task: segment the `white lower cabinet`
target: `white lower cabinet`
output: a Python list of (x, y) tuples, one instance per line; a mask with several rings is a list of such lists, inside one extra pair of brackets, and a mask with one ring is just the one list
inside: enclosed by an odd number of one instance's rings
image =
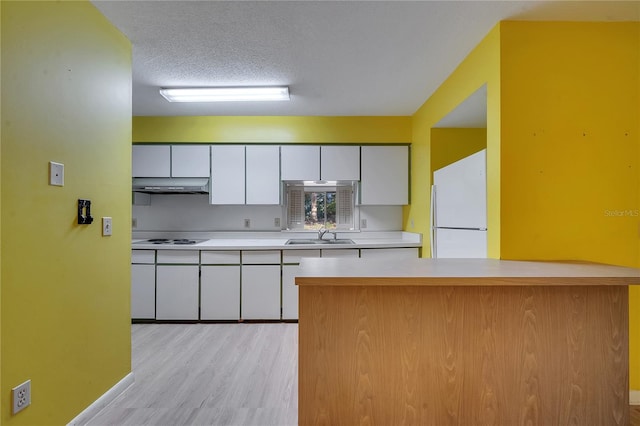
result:
[(200, 320), (240, 320), (240, 265), (217, 265), (215, 266), (201, 266)]
[(360, 258), (377, 259), (397, 259), (418, 258), (418, 248), (381, 248), (379, 249), (373, 248), (369, 249), (361, 249), (360, 254)]
[(156, 268), (154, 264), (133, 264), (131, 267), (131, 319), (155, 319), (155, 270)]
[(242, 265), (241, 310), (241, 317), (244, 319), (268, 320), (275, 319), (280, 319), (281, 285), (281, 266), (279, 265)]
[(161, 320), (197, 320), (199, 308), (199, 265), (157, 265), (156, 270), (157, 275), (156, 292), (156, 319)]
[(298, 288), (295, 284), (295, 277), (301, 258), (343, 258), (398, 259), (418, 257), (418, 248), (399, 248), (269, 250), (217, 250), (213, 251), (181, 250), (153, 250), (133, 250), (131, 276), (131, 319), (154, 319), (162, 321), (233, 320), (298, 320)]
[(283, 255), (282, 280), (282, 319), (287, 320), (298, 320), (298, 313), (299, 293), (298, 288), (295, 284), (295, 275), (301, 258), (320, 258), (320, 250), (284, 250)]
[(283, 265), (282, 270), (283, 289), (282, 304), (282, 319), (289, 320), (298, 320), (298, 308), (299, 294), (297, 286), (295, 284), (295, 275), (300, 265)]

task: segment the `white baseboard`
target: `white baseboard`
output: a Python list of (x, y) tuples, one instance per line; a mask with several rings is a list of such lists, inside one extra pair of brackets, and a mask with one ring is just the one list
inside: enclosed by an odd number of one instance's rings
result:
[(134, 383), (134, 374), (131, 372), (122, 379), (106, 392), (84, 410), (77, 416), (67, 424), (67, 426), (84, 425), (95, 416), (118, 396)]
[(640, 390), (630, 390), (630, 397), (629, 402), (630, 400), (630, 405), (640, 405)]

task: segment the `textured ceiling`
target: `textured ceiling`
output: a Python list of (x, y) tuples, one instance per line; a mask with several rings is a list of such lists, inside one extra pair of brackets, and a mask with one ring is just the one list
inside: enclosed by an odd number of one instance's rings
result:
[[(603, 21), (640, 20), (640, 1), (573, 1), (567, 2), (513, 1), (241, 1), (92, 1), (97, 8), (130, 39), (133, 45), (133, 114), (138, 115), (319, 115), (327, 116), (412, 115), (498, 21), (507, 19), (546, 20), (598, 20)], [(166, 102), (157, 92), (162, 87), (209, 86), (236, 86), (241, 85), (289, 85), (292, 101), (259, 103), (244, 102), (183, 104)]]

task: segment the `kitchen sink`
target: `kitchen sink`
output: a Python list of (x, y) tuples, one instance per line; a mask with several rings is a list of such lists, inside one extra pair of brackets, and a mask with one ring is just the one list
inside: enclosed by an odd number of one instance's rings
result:
[(327, 240), (321, 239), (323, 240), (317, 239), (291, 239), (286, 241), (285, 245), (322, 245), (345, 244), (355, 244), (353, 240), (349, 239), (333, 239)]

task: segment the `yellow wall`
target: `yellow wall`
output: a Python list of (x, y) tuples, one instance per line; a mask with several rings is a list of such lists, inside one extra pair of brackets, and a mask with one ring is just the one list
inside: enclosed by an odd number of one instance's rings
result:
[[(639, 131), (640, 23), (582, 23), (504, 22), (502, 26), (502, 187), (502, 229), (501, 256), (507, 259), (576, 259), (640, 267), (638, 247), (640, 216)], [(640, 324), (631, 322), (631, 388), (640, 389)], [(637, 289), (631, 293), (631, 312), (640, 310)]]
[[(1, 1), (2, 64), (1, 178), (1, 341), (0, 422), (4, 425), (64, 425), (130, 372), (130, 290), (131, 44), (88, 2), (19, 2)], [(11, 388), (27, 379), (32, 380), (32, 405), (14, 416), (10, 412)], [(91, 198), (95, 223), (87, 226), (76, 225), (77, 198)], [(48, 186), (49, 160), (65, 163), (65, 187)], [(100, 216), (113, 216), (113, 237), (101, 237)]]
[[(640, 208), (640, 123), (640, 27), (639, 23), (583, 23), (503, 22), (496, 26), (413, 116), (412, 175), (412, 205), (405, 210), (405, 224), (415, 223), (415, 231), (428, 235), (429, 188), (431, 155), (438, 150), (432, 138), (432, 126), (483, 84), (487, 83), (488, 218), (489, 256), (507, 259), (577, 259), (640, 267), (640, 218), (636, 213)], [(630, 383), (631, 389), (640, 389), (640, 287), (631, 287), (630, 292)]]
[(505, 22), (502, 27), (502, 88), (502, 166), (504, 179), (502, 185), (502, 256), (506, 258), (551, 259), (563, 258), (580, 259), (628, 265), (638, 265), (638, 226), (640, 218), (634, 214), (611, 216), (612, 212), (639, 209), (638, 186), (638, 111), (639, 55), (638, 24), (574, 23), (539, 23)]
[(486, 128), (432, 128), (431, 133), (431, 147), (430, 151), (431, 155), (431, 178), (433, 178), (433, 171), (437, 170), (486, 148), (487, 143), (486, 136)]
[[(2, 387), (2, 333), (1, 321), (2, 315), (2, 280), (1, 276), (2, 266), (2, 255), (1, 242), (0, 244), (0, 389), (4, 389)], [(2, 170), (1, 162), (2, 156), (1, 152), (2, 130), (2, 102), (0, 102), (0, 243), (2, 238), (1, 227), (1, 212), (2, 204), (1, 200)], [(0, 99), (2, 99), (2, 56), (0, 52)], [(0, 5), (0, 46), (2, 46), (2, 8)], [(2, 410), (2, 404), (0, 400), (0, 410)], [(0, 417), (0, 425), (2, 421)]]
[(361, 117), (247, 116), (237, 117), (233, 116), (181, 117), (157, 117), (139, 116), (133, 118), (133, 142), (194, 142), (247, 143), (255, 142), (278, 143), (405, 143), (411, 142), (411, 117)]
[(636, 390), (640, 390), (640, 285), (631, 286), (629, 290), (629, 321), (630, 327), (629, 331), (630, 337), (630, 347), (629, 351), (630, 363), (630, 388)]
[(430, 257), (429, 236), (430, 187), (431, 183), (432, 127), (485, 83), (487, 84), (487, 123), (486, 136), (487, 156), (488, 238), (489, 257), (499, 258), (500, 252), (500, 92), (500, 25), (497, 25), (464, 60), (458, 67), (413, 116), (411, 196), (412, 204), (405, 209), (405, 230), (423, 233), (423, 257)]

